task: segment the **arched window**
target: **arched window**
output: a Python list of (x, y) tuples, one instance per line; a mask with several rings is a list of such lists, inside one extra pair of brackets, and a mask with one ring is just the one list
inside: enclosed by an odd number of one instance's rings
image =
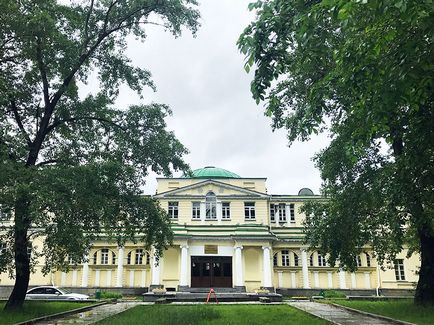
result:
[(326, 260), (324, 256), (322, 256), (318, 251), (318, 266), (322, 266), (320, 267), (326, 266)]
[(299, 266), (299, 259), (297, 254), (295, 253), (293, 253), (294, 262), (294, 266)]
[(371, 266), (371, 259), (370, 255), (366, 252), (365, 251), (366, 262), (366, 266), (369, 267)]
[(212, 192), (208, 192), (206, 196), (206, 219), (215, 219), (217, 218), (216, 207), (216, 197), (214, 193)]
[(281, 253), (282, 262), (282, 266), (290, 266), (289, 253), (289, 251), (287, 250), (282, 250)]

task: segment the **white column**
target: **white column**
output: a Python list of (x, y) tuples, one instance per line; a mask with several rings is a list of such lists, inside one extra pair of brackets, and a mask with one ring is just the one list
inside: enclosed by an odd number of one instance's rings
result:
[(218, 221), (221, 221), (222, 219), (222, 202), (216, 202), (217, 218)]
[(112, 270), (107, 270), (106, 273), (106, 285), (107, 287), (111, 287), (111, 286)]
[(81, 287), (88, 287), (89, 269), (88, 258), (86, 255), (85, 258), (82, 269), (82, 280)]
[(328, 288), (333, 288), (333, 274), (330, 270), (328, 273), (327, 271), (328, 279)]
[(206, 216), (206, 206), (205, 202), (200, 202), (200, 217), (201, 221), (203, 221), (204, 223)]
[(180, 280), (179, 285), (182, 286), (188, 286), (188, 246), (186, 245), (181, 245), (181, 256), (180, 275)]
[(95, 273), (95, 281), (94, 285), (95, 287), (99, 287), (100, 285), (100, 270), (96, 270)]
[(262, 246), (263, 252), (263, 285), (264, 287), (269, 288), (273, 286), (272, 283), (271, 261), (271, 255), (270, 250), (271, 252), (271, 247), (267, 246)]
[(355, 289), (357, 285), (356, 282), (356, 275), (353, 271), (351, 274), (351, 285), (353, 289)]
[(365, 282), (365, 288), (367, 289), (371, 289), (371, 283), (370, 276), (370, 272), (364, 272)]
[(297, 284), (296, 283), (296, 271), (291, 271), (291, 288), (296, 288)]
[(320, 287), (319, 278), (319, 273), (318, 271), (314, 271), (313, 273), (314, 277), (314, 284), (315, 288), (319, 288)]
[(302, 263), (303, 284), (303, 286), (304, 289), (308, 289), (310, 288), (309, 279), (308, 262), (307, 258), (307, 254), (306, 250), (302, 249), (301, 253)]
[(244, 286), (243, 268), (242, 261), (242, 252), (243, 246), (235, 246), (235, 262), (234, 260), (235, 268), (235, 286)]
[(339, 285), (340, 289), (344, 289), (348, 288), (346, 286), (346, 272), (343, 270), (339, 270)]
[(73, 270), (72, 275), (72, 287), (76, 287), (77, 285), (77, 270)]
[(124, 249), (123, 247), (119, 247), (118, 251), (117, 270), (116, 287), (122, 287), (123, 281), (123, 271), (124, 253)]
[(142, 287), (146, 287), (146, 270), (142, 270), (142, 276), (141, 285)]
[(129, 275), (129, 285), (130, 287), (134, 287), (134, 286), (135, 271), (134, 270), (130, 270)]
[(160, 268), (161, 258), (160, 256), (160, 261), (157, 262), (155, 257), (154, 255), (152, 259), (151, 270), (151, 285), (160, 285)]
[(283, 271), (277, 271), (278, 279), (278, 288), (283, 288)]
[(66, 286), (66, 272), (62, 272), (61, 275), (61, 285), (62, 287)]

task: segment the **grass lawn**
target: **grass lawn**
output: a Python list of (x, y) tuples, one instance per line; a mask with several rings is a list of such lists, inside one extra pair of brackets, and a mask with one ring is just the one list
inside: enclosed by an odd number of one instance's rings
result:
[(390, 317), (396, 319), (410, 322), (418, 324), (434, 324), (434, 306), (428, 306), (426, 307), (415, 305), (412, 299), (407, 299), (403, 300), (370, 301), (344, 300), (337, 300), (331, 302), (356, 309)]
[(34, 301), (26, 301), (24, 304), (23, 309), (12, 312), (7, 312), (3, 310), (5, 302), (0, 302), (0, 325), (12, 324), (35, 318), (53, 314), (82, 307), (88, 306), (94, 304), (93, 302), (82, 303), (68, 302), (56, 302)]
[(147, 306), (138, 306), (107, 319), (97, 323), (98, 325), (135, 324), (157, 324), (159, 325), (170, 324), (182, 325), (187, 324), (191, 325), (202, 324), (213, 325), (222, 324), (226, 325), (235, 324), (247, 324), (251, 325), (258, 324), (262, 325), (267, 324), (279, 325), (280, 324), (328, 324), (327, 322), (305, 313), (286, 305), (184, 305), (149, 305)]

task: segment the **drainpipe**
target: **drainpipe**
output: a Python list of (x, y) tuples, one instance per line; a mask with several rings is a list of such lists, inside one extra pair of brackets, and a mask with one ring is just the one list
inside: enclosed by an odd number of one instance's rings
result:
[(377, 269), (377, 278), (376, 295), (377, 297), (380, 296), (381, 282), (380, 272), (380, 268), (378, 263), (378, 259), (376, 262), (377, 262), (376, 271)]

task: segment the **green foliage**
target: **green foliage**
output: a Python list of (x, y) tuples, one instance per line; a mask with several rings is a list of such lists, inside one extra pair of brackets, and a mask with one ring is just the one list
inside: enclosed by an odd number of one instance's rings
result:
[(421, 280), (434, 303), (434, 286), (429, 284), (434, 274), (434, 255), (428, 252), (434, 243), (434, 79), (434, 4), (432, 0), (341, 1), (337, 0), (298, 1), (266, 0), (253, 3), (249, 8), (258, 10), (256, 18), (245, 30), (238, 41), (239, 50), (246, 55), (245, 70), (255, 69), (251, 90), (255, 100), (264, 102), (266, 115), (273, 119), (273, 128), (287, 128), (289, 141), (308, 140), (310, 136), (326, 130), (331, 134), (331, 145), (316, 156), (315, 160), (324, 181), (322, 191), (329, 200), (320, 204), (306, 204), (303, 211), (307, 214), (306, 237), (310, 244), (329, 254), (329, 262), (351, 270), (356, 268), (355, 256), (361, 252), (364, 245), (372, 243), (380, 262), (392, 261), (405, 244), (422, 254)]
[(114, 292), (102, 291), (101, 294), (101, 299), (120, 299), (124, 296), (120, 293)]
[[(141, 196), (140, 189), (149, 171), (170, 175), (173, 170), (189, 171), (183, 157), (187, 150), (166, 127), (165, 118), (172, 112), (166, 105), (154, 103), (118, 108), (115, 103), (121, 85), (125, 84), (140, 94), (145, 86), (154, 88), (150, 72), (143, 68), (134, 66), (126, 55), (127, 36), (131, 35), (144, 41), (146, 37), (146, 26), (150, 24), (160, 25), (175, 36), (179, 36), (183, 27), (196, 32), (199, 14), (195, 8), (196, 0), (120, 0), (88, 1), (24, 0), (20, 1), (1, 1), (0, 6), (0, 130), (0, 207), (2, 216), (14, 217), (14, 222), (2, 221), (0, 239), (7, 246), (0, 255), (0, 272), (14, 269), (17, 278), (22, 285), (19, 290), (22, 299), (27, 286), (28, 260), (27, 249), (35, 237), (46, 237), (42, 251), (45, 259), (44, 273), (56, 268), (65, 270), (69, 267), (68, 258), (74, 263), (81, 263), (92, 241), (102, 236), (122, 244), (125, 240), (140, 241), (147, 247), (154, 246), (158, 255), (171, 240), (171, 232), (167, 215), (153, 199)], [(97, 76), (93, 94), (79, 94), (79, 90), (91, 74)]]
[(325, 298), (329, 299), (332, 298), (346, 298), (346, 295), (342, 292), (334, 290), (322, 290), (322, 291), (321, 295)]

